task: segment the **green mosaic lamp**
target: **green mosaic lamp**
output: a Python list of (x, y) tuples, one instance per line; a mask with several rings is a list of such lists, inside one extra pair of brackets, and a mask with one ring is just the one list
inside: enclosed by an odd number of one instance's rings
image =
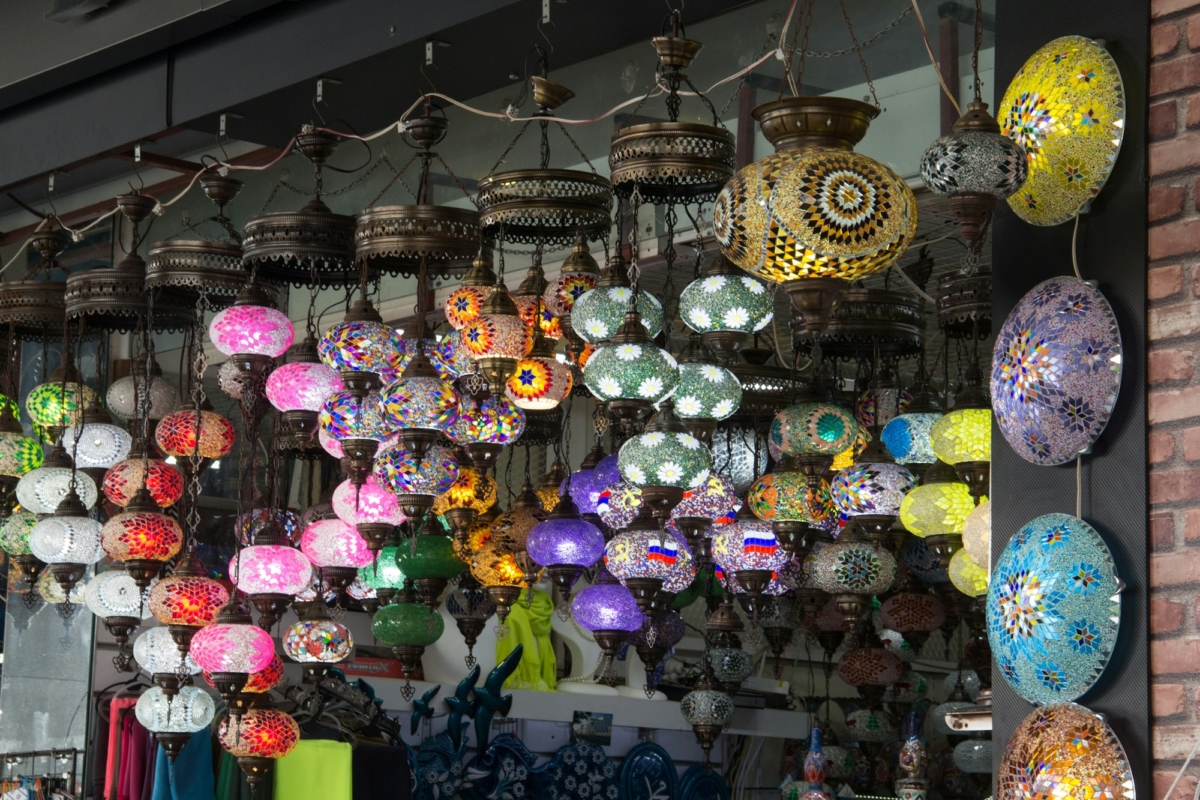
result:
[(618, 452), (618, 468), (622, 478), (641, 489), (644, 502), (655, 517), (666, 519), (681, 500), (686, 489), (696, 489), (705, 483), (712, 469), (712, 454), (700, 440), (688, 433), (683, 421), (675, 414), (673, 401), (667, 398), (660, 406), (659, 410), (647, 424), (643, 433), (628, 440)]
[(397, 544), (386, 544), (379, 552), (375, 563), (359, 568), (358, 579), (368, 588), (374, 590), (381, 605), (388, 605), (402, 588), (406, 577), (396, 559), (400, 548)]
[(749, 336), (763, 329), (772, 321), (774, 314), (773, 296), (762, 282), (748, 275), (722, 256), (718, 256), (705, 269), (703, 275), (685, 287), (680, 296), (679, 309), (682, 320), (690, 329), (702, 335), (704, 343), (714, 350), (722, 364), (727, 364), (741, 347)]
[(679, 386), (672, 397), (676, 412), (683, 421), (689, 432), (710, 447), (717, 423), (732, 416), (740, 408), (743, 391), (740, 381), (732, 371), (716, 363), (718, 359), (699, 333), (693, 332), (678, 358), (680, 374)]
[(639, 425), (647, 418), (656, 406), (675, 392), (679, 383), (679, 364), (672, 355), (653, 343), (641, 320), (641, 313), (632, 306), (625, 316), (625, 320), (610, 343), (601, 347), (590, 357), (584, 369), (585, 385), (599, 401), (604, 402), (626, 434), (636, 433)]
[(428, 515), (425, 524), (413, 543), (406, 543), (400, 547), (396, 557), (397, 565), (406, 578), (412, 580), (418, 598), (433, 612), (438, 608), (440, 596), (450, 580), (463, 572), (467, 567), (454, 553), (452, 537), (444, 535), (435, 515)]
[(372, 619), (372, 632), (376, 639), (383, 644), (390, 647), (401, 666), (401, 673), (406, 682), (400, 691), (405, 700), (410, 700), (415, 692), (409, 680), (420, 666), (425, 648), (435, 643), (444, 633), (444, 622), (440, 614), (424, 605), (414, 602), (395, 602), (378, 609)]

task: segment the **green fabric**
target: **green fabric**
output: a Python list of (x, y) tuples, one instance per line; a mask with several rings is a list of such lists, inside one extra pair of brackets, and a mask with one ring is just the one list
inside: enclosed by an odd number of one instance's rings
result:
[(222, 750), (219, 761), (219, 768), (217, 777), (215, 794), (216, 800), (230, 800), (231, 787), (235, 786), (239, 769), (236, 763), (236, 759), (226, 751)]
[(314, 739), (300, 741), (292, 752), (276, 761), (274, 772), (274, 800), (352, 800), (352, 748), (348, 743)]
[(506, 621), (507, 635), (496, 642), (496, 662), (500, 663), (520, 645), (524, 645), (524, 651), (517, 669), (504, 684), (504, 688), (543, 691), (554, 691), (556, 687), (556, 660), (550, 638), (551, 616), (554, 611), (553, 601), (548, 595), (540, 591), (534, 590), (531, 607), (526, 608), (525, 601), (527, 590), (522, 590), (519, 602), (514, 604)]

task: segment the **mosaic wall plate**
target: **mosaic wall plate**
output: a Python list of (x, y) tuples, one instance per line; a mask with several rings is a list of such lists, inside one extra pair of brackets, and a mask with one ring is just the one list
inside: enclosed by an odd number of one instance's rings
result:
[(1107, 424), (1117, 399), (1122, 375), (1122, 340), (1112, 308), (1102, 293), (1074, 277), (1056, 277), (1040, 283), (1024, 297), (1010, 313), (996, 339), (992, 360), (991, 391), (993, 411), (1003, 436), (1020, 456), (1031, 463), (1048, 466), (1068, 462), (1095, 442)]
[(1135, 789), (1128, 757), (1119, 739), (1102, 717), (1075, 703), (1056, 703), (1036, 709), (1023, 720), (1007, 743), (996, 778), (996, 800), (1032, 800), (1036, 798), (1054, 798), (1058, 800), (1135, 800)]
[(1079, 518), (1063, 514), (1048, 514), (1030, 521), (1010, 539), (992, 572), (987, 604), (987, 629), (994, 660), (1005, 681), (1022, 697), (1037, 704), (1075, 700), (1091, 688), (1105, 669), (1117, 639), (1120, 614), (1120, 587), (1111, 552), (1096, 530)]
[(1022, 147), (1028, 159), (1028, 177), (1021, 189), (1007, 198), (1010, 206), (1025, 221), (1038, 226), (1056, 225), (1071, 219), (1101, 190), (1115, 163), (1123, 139), (1126, 113), (1124, 86), (1115, 62), (1105, 49), (1088, 38), (1069, 35), (1047, 43), (1028, 59), (1006, 90), (998, 110), (1001, 133)]

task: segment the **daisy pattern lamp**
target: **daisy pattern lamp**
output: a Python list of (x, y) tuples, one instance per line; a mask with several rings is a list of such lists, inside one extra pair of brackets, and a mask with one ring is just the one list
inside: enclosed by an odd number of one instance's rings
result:
[(692, 332), (687, 346), (678, 355), (680, 375), (679, 385), (673, 398), (676, 410), (690, 433), (710, 447), (717, 423), (733, 415), (742, 403), (742, 387), (737, 377), (727, 368), (715, 365), (716, 358), (709, 347), (701, 339), (700, 335)]
[(625, 433), (632, 434), (657, 404), (674, 394), (679, 382), (679, 366), (674, 357), (664, 350), (654, 345), (642, 324), (640, 314), (636, 309), (628, 312), (623, 323), (610, 343), (601, 347), (592, 355), (584, 369), (584, 380), (587, 387), (599, 401), (604, 402)]
[(693, 331), (702, 335), (704, 343), (716, 353), (722, 364), (728, 364), (750, 335), (763, 329), (772, 321), (774, 314), (773, 298), (762, 282), (747, 275), (722, 256), (718, 256), (705, 268), (702, 276), (685, 287), (679, 298), (679, 313), (684, 323)]
[(653, 515), (660, 519), (668, 518), (672, 510), (682, 499), (684, 490), (701, 487), (709, 476), (712, 466), (711, 453), (700, 441), (689, 433), (680, 419), (675, 415), (673, 400), (667, 399), (661, 403), (659, 410), (645, 427), (645, 432), (627, 441), (618, 453), (618, 468), (622, 478), (642, 490), (642, 497)]
[[(611, 271), (607, 272), (595, 288), (580, 298), (572, 315), (574, 330), (583, 341), (596, 346), (613, 340), (624, 321), (633, 294), (622, 262), (616, 261)], [(662, 331), (664, 323), (664, 312), (658, 299), (644, 290), (638, 290), (638, 307), (643, 327), (651, 338), (655, 337)]]

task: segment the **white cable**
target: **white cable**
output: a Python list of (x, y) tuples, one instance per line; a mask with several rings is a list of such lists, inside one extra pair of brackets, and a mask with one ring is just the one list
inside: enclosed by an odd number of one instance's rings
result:
[(35, 229), (34, 233), (29, 236), (20, 246), (11, 259), (0, 268), (0, 274), (7, 270), (20, 256), (29, 245), (37, 232), (41, 230), (43, 226), (47, 224), (48, 218), (44, 217)]
[(1075, 217), (1075, 223), (1073, 229), (1071, 244), (1071, 249), (1072, 263), (1075, 275), (1078, 280), (1083, 281), (1077, 258), (1077, 237), (1080, 219), (1078, 212)]
[(897, 267), (893, 272), (899, 275), (904, 282), (906, 282), (911, 289), (928, 302), (936, 305), (937, 300), (922, 290), (901, 268)]
[[(1189, 755), (1180, 770), (1175, 777), (1172, 783), (1163, 797), (1163, 800), (1169, 800), (1174, 790), (1185, 773), (1192, 760), (1200, 749), (1200, 737), (1197, 737), (1196, 741)], [(1200, 786), (1198, 786), (1196, 791), (1200, 792)]]

